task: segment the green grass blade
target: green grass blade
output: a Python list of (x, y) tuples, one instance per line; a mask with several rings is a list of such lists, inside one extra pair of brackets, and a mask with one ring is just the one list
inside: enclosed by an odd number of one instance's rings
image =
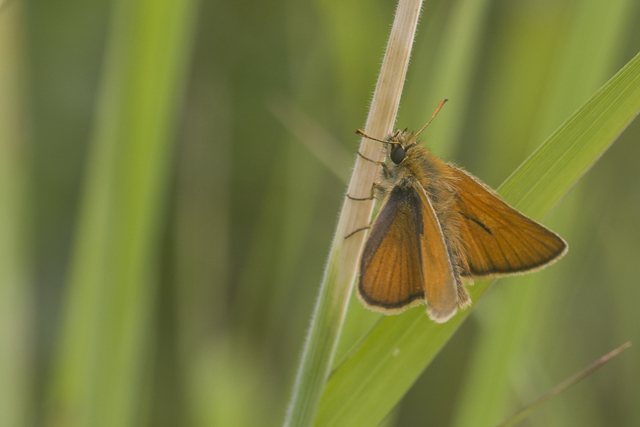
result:
[[(500, 303), (484, 309), (479, 319), (483, 326), (474, 340), (473, 356), (465, 370), (465, 380), (456, 403), (453, 426), (493, 426), (513, 410), (514, 390), (523, 387), (514, 372), (532, 372), (532, 360), (537, 360), (537, 355), (551, 354), (552, 348), (557, 348), (557, 341), (546, 338), (548, 330), (557, 324), (572, 288), (557, 278), (568, 265), (563, 263), (560, 267), (547, 273), (511, 278), (500, 295)], [(534, 147), (560, 125), (562, 120), (574, 111), (599, 87), (609, 78), (619, 65), (614, 60), (619, 57), (616, 53), (624, 40), (628, 39), (631, 27), (627, 24), (631, 4), (630, 0), (616, 0), (605, 4), (597, 0), (575, 3), (572, 12), (561, 21), (566, 32), (559, 46), (558, 53), (551, 73), (546, 73), (546, 84), (536, 89), (544, 94), (538, 103), (538, 113), (529, 115), (515, 109), (512, 117), (502, 117), (505, 123), (518, 123), (518, 119), (537, 116), (537, 122), (526, 127), (535, 131), (530, 135), (519, 135), (518, 141), (529, 141), (522, 147)], [(562, 224), (567, 224), (582, 216), (584, 209), (582, 199), (588, 189), (582, 184), (581, 190), (572, 195), (572, 203), (563, 203), (562, 212), (554, 213), (554, 229), (575, 245), (571, 235), (564, 235)], [(577, 413), (566, 405), (557, 405), (554, 421), (545, 420), (547, 424), (562, 424), (563, 414), (568, 417), (571, 412), (576, 424), (584, 424), (575, 417), (592, 418), (587, 410)], [(494, 141), (504, 140), (510, 129), (506, 126), (496, 126)], [(540, 40), (530, 40), (528, 45), (519, 47), (528, 54)], [(521, 72), (516, 83), (522, 86), (527, 75)], [(506, 154), (504, 148), (496, 142), (494, 151)], [(546, 286), (549, 280), (562, 286)], [(547, 361), (544, 370), (552, 370)], [(507, 85), (498, 87), (507, 90), (512, 89)], [(500, 160), (500, 156), (493, 156), (493, 161)]]
[(119, 426), (137, 425), (140, 420), (144, 374), (148, 370), (145, 362), (151, 336), (149, 329), (154, 297), (154, 273), (162, 229), (161, 206), (167, 190), (170, 148), (189, 51), (195, 1), (165, 0), (114, 1), (105, 65), (94, 132), (87, 165), (86, 178), (66, 298), (60, 348), (49, 393), (45, 417), (51, 425), (78, 426), (104, 425)]
[[(440, 325), (429, 321), (423, 309), (417, 308), (398, 316), (386, 317), (363, 342), (359, 350), (339, 368), (330, 379), (324, 392), (318, 412), (317, 425), (377, 425), (405, 393), (466, 317), (470, 310), (459, 313), (447, 323)], [(554, 207), (592, 166), (640, 111), (640, 55), (637, 55), (600, 89), (555, 132), (513, 173), (499, 189), (500, 194), (512, 205), (533, 218), (541, 219)], [(478, 282), (469, 290), (475, 303), (491, 282)]]

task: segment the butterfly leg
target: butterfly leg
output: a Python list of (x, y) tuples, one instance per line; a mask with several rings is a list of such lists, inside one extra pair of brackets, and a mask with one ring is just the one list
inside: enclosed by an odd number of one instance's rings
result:
[(350, 200), (359, 201), (373, 200), (375, 197), (375, 191), (377, 190), (381, 191), (385, 191), (384, 187), (378, 183), (374, 182), (371, 188), (371, 191), (369, 196), (364, 198), (356, 198), (351, 196), (347, 194), (346, 197), (350, 199)]
[(366, 157), (358, 151), (357, 150), (357, 154), (363, 159), (373, 163), (382, 167), (385, 177), (388, 178), (391, 176), (390, 172), (386, 163), (382, 161), (375, 161)]
[[(384, 187), (378, 183), (374, 182), (371, 188), (371, 191), (369, 197), (363, 198), (354, 198), (347, 194), (346, 197), (350, 199), (356, 201), (362, 201), (371, 200), (375, 198), (375, 190), (381, 191), (385, 191)], [(359, 228), (345, 236), (344, 239), (348, 238), (357, 233), (371, 228), (371, 224), (367, 226)]]
[(345, 236), (344, 239), (346, 239), (357, 233), (361, 231), (367, 230), (371, 228), (371, 225), (368, 226), (359, 228)]

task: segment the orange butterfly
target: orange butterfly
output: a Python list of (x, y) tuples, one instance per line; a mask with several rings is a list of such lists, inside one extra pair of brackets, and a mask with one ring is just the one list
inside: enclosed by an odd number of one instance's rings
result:
[(566, 242), (557, 234), (508, 205), (495, 192), (468, 173), (439, 159), (415, 140), (433, 119), (446, 100), (442, 100), (430, 121), (417, 133), (397, 130), (384, 140), (373, 138), (358, 130), (359, 134), (388, 145), (390, 163), (374, 162), (384, 167), (381, 182), (373, 185), (385, 197), (383, 205), (373, 224), (361, 258), (358, 294), (365, 306), (386, 314), (396, 314), (425, 301), (429, 318), (440, 323), (445, 322), (455, 314), (458, 307), (465, 309), (471, 302), (463, 282), (473, 283), (473, 279), (487, 279), (537, 271), (561, 258), (569, 250)]

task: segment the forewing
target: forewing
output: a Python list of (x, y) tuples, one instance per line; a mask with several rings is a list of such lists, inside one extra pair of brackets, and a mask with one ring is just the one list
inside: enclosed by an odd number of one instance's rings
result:
[(420, 264), (420, 258), (417, 240), (414, 213), (409, 201), (410, 193), (395, 186), (375, 220), (361, 258), (359, 284), (358, 288), (360, 299), (370, 308), (387, 313), (396, 313), (419, 303), (424, 297), (424, 280)]
[(537, 222), (527, 217), (507, 204), (495, 193), (466, 172), (452, 166), (454, 182), (458, 197), (456, 208), (460, 217), (461, 239), (465, 249), (471, 275), (475, 278), (482, 279), (525, 273), (540, 269), (560, 258), (567, 250), (567, 244), (560, 236)]
[(397, 313), (417, 304), (423, 299), (427, 300), (427, 311), (432, 319), (441, 322), (445, 321), (453, 315), (457, 308), (457, 299), (455, 283), (441, 229), (432, 207), (422, 188), (404, 187), (395, 187), (378, 215), (366, 244), (361, 261), (360, 276), (358, 289), (361, 300), (367, 305), (374, 309), (388, 314)]

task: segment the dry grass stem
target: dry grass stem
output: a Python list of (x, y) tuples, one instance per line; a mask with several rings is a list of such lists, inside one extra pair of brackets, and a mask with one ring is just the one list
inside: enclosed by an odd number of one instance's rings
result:
[[(357, 233), (345, 240), (345, 236), (368, 224), (373, 211), (374, 201), (354, 201), (346, 198), (340, 217), (329, 258), (298, 373), (285, 425), (310, 425), (314, 419), (320, 397), (330, 371), (356, 274), (357, 263), (364, 243), (365, 233)], [(392, 131), (399, 104), (421, 7), (422, 0), (400, 0), (398, 6), (365, 128), (368, 134), (382, 138)], [(354, 197), (367, 197), (379, 170), (377, 166), (358, 157), (349, 185), (348, 194)], [(371, 159), (382, 160), (383, 154), (379, 143), (362, 138), (360, 153)]]

